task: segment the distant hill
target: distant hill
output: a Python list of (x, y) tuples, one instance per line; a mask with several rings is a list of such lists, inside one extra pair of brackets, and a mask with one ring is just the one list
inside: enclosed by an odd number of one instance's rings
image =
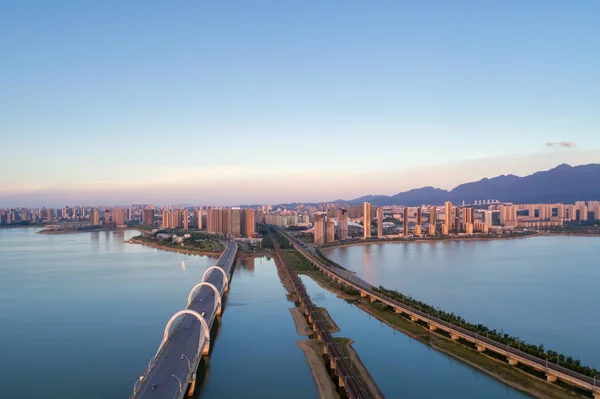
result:
[(478, 181), (462, 184), (450, 191), (429, 187), (415, 189), (389, 196), (379, 195), (375, 196), (371, 195), (349, 200), (339, 200), (334, 202), (357, 204), (367, 201), (380, 206), (393, 204), (414, 206), (424, 204), (442, 205), (444, 201), (451, 201), (455, 203), (471, 203), (475, 200), (493, 199), (517, 203), (550, 203), (557, 202), (570, 203), (580, 200), (587, 200), (600, 199), (600, 164), (590, 164), (573, 167), (566, 164), (562, 164), (552, 169), (538, 172), (531, 175), (523, 177), (512, 175), (503, 175), (492, 178), (485, 178)]

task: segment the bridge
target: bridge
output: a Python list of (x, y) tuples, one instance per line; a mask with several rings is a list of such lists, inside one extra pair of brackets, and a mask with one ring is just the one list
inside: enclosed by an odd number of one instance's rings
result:
[(472, 344), (480, 352), (490, 351), (505, 357), (510, 365), (514, 366), (520, 363), (546, 375), (547, 381), (552, 383), (558, 380), (591, 393), (594, 399), (600, 399), (600, 380), (596, 377), (587, 376), (522, 351), (460, 327), (414, 308), (404, 303), (395, 300), (374, 290), (371, 284), (344, 270), (336, 267), (331, 267), (318, 260), (315, 255), (305, 248), (305, 244), (282, 229), (274, 227), (280, 234), (287, 238), (296, 250), (330, 279), (350, 287), (360, 292), (361, 297), (369, 298), (371, 302), (379, 301), (393, 308), (395, 313), (408, 315), (411, 321), (423, 323), (432, 331), (440, 330), (445, 332), (452, 340), (457, 341), (461, 339)]
[(187, 394), (191, 397), (194, 393), (196, 382), (196, 371), (203, 356), (209, 355), (211, 346), (210, 337), (211, 329), (216, 318), (221, 315), (223, 308), (223, 296), (228, 290), (233, 265), (237, 251), (237, 243), (224, 241), (225, 249), (215, 265), (206, 270), (201, 281), (192, 288), (188, 296), (186, 308), (175, 313), (166, 324), (162, 340), (155, 356), (151, 359), (147, 368), (135, 384), (130, 399), (154, 398), (169, 399), (181, 399)]

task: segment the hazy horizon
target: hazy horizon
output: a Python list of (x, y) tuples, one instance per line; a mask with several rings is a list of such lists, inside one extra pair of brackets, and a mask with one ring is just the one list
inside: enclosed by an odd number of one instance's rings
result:
[(0, 50), (8, 62), (0, 64), (0, 128), (3, 153), (0, 159), (0, 206), (61, 206), (65, 204), (185, 203), (234, 205), (241, 204), (330, 201), (372, 194), (390, 195), (428, 185), (448, 190), (462, 183), (503, 174), (526, 175), (564, 163), (575, 165), (600, 162), (600, 79), (600, 54), (590, 50), (600, 46), (596, 17), (600, 12), (600, 2), (550, 3), (540, 0), (491, 3), (464, 1), (396, 2), (379, 4), (306, 1), (299, 4), (273, 1), (208, 3), (182, 2), (176, 4), (108, 1), (96, 3), (65, 2), (16, 2), (0, 4), (0, 35), (11, 40), (0, 41)]
[[(183, 191), (177, 192), (182, 195), (171, 201), (160, 201), (154, 200), (146, 194), (142, 195), (128, 194), (124, 192), (120, 192), (108, 194), (100, 192), (96, 192), (97, 196), (90, 201), (82, 199), (69, 202), (62, 202), (47, 196), (50, 194), (43, 192), (40, 193), (36, 192), (29, 194), (23, 204), (9, 204), (11, 197), (4, 196), (0, 196), (0, 207), (28, 207), (32, 208), (45, 207), (50, 207), (59, 208), (65, 206), (97, 206), (102, 205), (109, 206), (139, 204), (151, 204), (160, 206), (165, 205), (177, 205), (181, 204), (190, 205), (215, 206), (236, 206), (293, 203), (322, 203), (333, 202), (339, 200), (350, 200), (368, 195), (386, 195), (391, 196), (408, 190), (417, 189), (429, 186), (450, 191), (458, 185), (474, 181), (478, 181), (484, 178), (491, 178), (503, 175), (516, 174), (514, 173), (500, 173), (492, 176), (484, 176), (475, 180), (463, 181), (451, 187), (446, 188), (428, 184), (423, 185), (400, 190), (378, 193), (366, 193), (352, 195), (348, 197), (339, 196), (328, 199), (289, 200), (275, 201), (224, 202), (212, 201), (200, 201), (190, 196), (190, 194)], [(50, 198), (51, 203), (37, 203), (41, 198)], [(272, 193), (276, 199), (280, 196), (285, 197), (285, 193), (279, 193), (276, 191)], [(589, 163), (584, 163), (580, 164), (571, 164), (570, 166), (576, 166), (585, 165)], [(537, 172), (537, 169), (531, 172), (520, 176), (521, 177)], [(117, 198), (124, 198), (125, 195), (132, 195), (126, 200)], [(554, 168), (561, 164), (549, 166), (548, 170)], [(61, 193), (56, 194), (60, 196), (65, 195)], [(85, 198), (90, 194), (85, 193)], [(186, 201), (181, 199), (186, 197)]]

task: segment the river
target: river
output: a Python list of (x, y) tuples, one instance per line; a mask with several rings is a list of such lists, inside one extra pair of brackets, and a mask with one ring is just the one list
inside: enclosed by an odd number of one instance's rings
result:
[(580, 359), (585, 364), (600, 368), (599, 334), (600, 328), (600, 291), (597, 286), (600, 279), (600, 237), (543, 236), (509, 240), (467, 241), (444, 241), (428, 243), (387, 243), (340, 247), (324, 250), (328, 257), (375, 285), (397, 290), (446, 311), (460, 315), (470, 322), (483, 324), (533, 343), (541, 343), (546, 347)]
[[(138, 233), (134, 231), (98, 232), (58, 235), (35, 234), (36, 229), (0, 229), (0, 356), (2, 367), (0, 375), (0, 398), (81, 399), (128, 398), (135, 382), (157, 350), (166, 323), (173, 313), (185, 307), (189, 291), (216, 259), (168, 252), (122, 242)], [(235, 270), (205, 381), (197, 389), (202, 398), (251, 397), (282, 397), (302, 399), (317, 396), (316, 388), (304, 356), (295, 343), (299, 340), (285, 295), (273, 262), (265, 258), (239, 262)]]

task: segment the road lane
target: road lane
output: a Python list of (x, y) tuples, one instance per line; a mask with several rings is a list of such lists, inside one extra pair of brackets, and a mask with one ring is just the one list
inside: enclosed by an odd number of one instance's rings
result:
[[(198, 352), (201, 337), (203, 343), (206, 336), (211, 331), (204, 331), (201, 322), (191, 315), (183, 314), (172, 329), (166, 342), (144, 373), (143, 378), (136, 387), (130, 398), (180, 398), (185, 395), (191, 375), (195, 372), (199, 361)], [(210, 329), (216, 317), (217, 294), (211, 287), (203, 285), (197, 289), (196, 294), (188, 308), (201, 314), (205, 312), (204, 318)], [(224, 242), (226, 248), (216, 265), (222, 268), (229, 277), (237, 249), (237, 244), (233, 242)], [(213, 269), (207, 275), (205, 281), (211, 283), (221, 291), (224, 284), (224, 276), (220, 271)]]

